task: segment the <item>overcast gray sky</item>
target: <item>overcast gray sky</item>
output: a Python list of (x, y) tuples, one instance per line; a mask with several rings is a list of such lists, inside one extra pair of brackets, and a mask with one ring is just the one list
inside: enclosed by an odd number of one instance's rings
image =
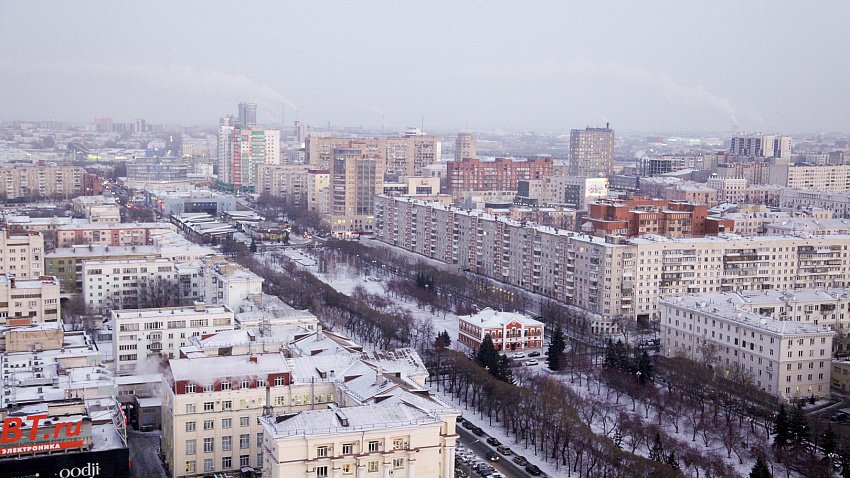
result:
[(0, 119), (92, 121), (95, 116), (110, 116), (121, 122), (144, 117), (150, 122), (213, 124), (223, 114), (235, 112), (239, 99), (257, 101), (261, 121), (276, 121), (284, 104), (288, 123), (297, 114), (308, 123), (378, 127), (383, 119), (388, 127), (418, 126), (423, 115), (426, 129), (493, 129), (555, 131), (609, 122), (617, 130), (653, 132), (755, 130), (787, 132), (850, 131), (850, 1), (804, 1), (513, 1), (326, 1), (221, 1), (4, 1), (0, 2)]

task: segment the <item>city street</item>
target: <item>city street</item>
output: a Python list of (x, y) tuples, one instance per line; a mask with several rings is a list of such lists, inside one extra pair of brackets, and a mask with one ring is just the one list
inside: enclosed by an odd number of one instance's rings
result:
[[(472, 433), (458, 424), (457, 429), (459, 437), (459, 442), (466, 446), (471, 450), (477, 454), (480, 459), (492, 465), (495, 469), (509, 478), (526, 478), (530, 476), (524, 469), (511, 461), (514, 455), (509, 456), (499, 455), (503, 458), (498, 462), (491, 462), (486, 459), (486, 453), (489, 451), (495, 451), (495, 448), (486, 443), (487, 435), (477, 436)], [(477, 476), (473, 471), (470, 476)]]
[(166, 475), (159, 457), (160, 439), (160, 432), (141, 432), (133, 430), (128, 430), (128, 437), (130, 457), (130, 478), (165, 478)]

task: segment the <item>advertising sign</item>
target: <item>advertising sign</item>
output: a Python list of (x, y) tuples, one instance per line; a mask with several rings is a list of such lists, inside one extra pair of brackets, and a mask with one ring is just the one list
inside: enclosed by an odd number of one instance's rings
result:
[(129, 474), (129, 451), (125, 448), (101, 451), (83, 452), (64, 454), (31, 456), (18, 459), (10, 457), (4, 458), (0, 456), (0, 478), (127, 478)]
[(86, 441), (90, 436), (90, 424), (80, 420), (72, 422), (48, 422), (48, 415), (30, 415), (25, 418), (15, 417), (8, 417), (3, 420), (3, 426), (0, 432), (0, 458), (5, 456), (24, 455), (45, 452), (83, 448)]

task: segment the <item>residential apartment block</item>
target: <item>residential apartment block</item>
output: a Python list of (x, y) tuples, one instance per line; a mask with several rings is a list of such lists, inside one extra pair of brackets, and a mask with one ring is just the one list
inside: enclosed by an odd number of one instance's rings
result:
[(60, 318), (60, 297), (59, 284), (55, 277), (45, 276), (27, 280), (19, 279), (5, 275), (0, 275), (0, 325), (21, 326), (49, 322), (58, 322)]
[(673, 239), (652, 235), (629, 239), (613, 236), (602, 238), (498, 218), (480, 211), (460, 209), (403, 197), (382, 197), (376, 199), (376, 237), (382, 241), (445, 263), (541, 294), (580, 308), (594, 320), (594, 333), (612, 333), (610, 318), (622, 316), (658, 320), (658, 299), (689, 294), (741, 290), (785, 290), (850, 286), (850, 236), (765, 236), (752, 238), (729, 234), (699, 238)]
[(47, 165), (16, 165), (16, 166), (0, 168), (0, 197), (5, 200), (10, 200), (24, 198), (71, 198), (84, 193), (84, 179), (85, 171), (82, 167)]
[(166, 223), (121, 223), (117, 224), (73, 224), (60, 226), (57, 231), (57, 247), (68, 247), (83, 244), (96, 244), (112, 246), (138, 246), (151, 244), (151, 234), (163, 230), (176, 232), (176, 226)]
[(280, 131), (259, 129), (252, 125), (233, 125), (231, 121), (224, 121), (220, 124), (218, 152), (218, 167), (219, 181), (235, 190), (239, 190), (243, 188), (253, 189), (256, 185), (257, 167), (262, 164), (280, 164)]
[(440, 161), (442, 154), (442, 142), (440, 137), (420, 134), (408, 134), (410, 135), (375, 138), (352, 138), (326, 137), (311, 135), (307, 137), (305, 149), (307, 162), (312, 168), (325, 169), (332, 169), (334, 161), (333, 149), (360, 149), (362, 154), (375, 159), (377, 169), (380, 173), (379, 182), (387, 181), (398, 181), (415, 176), (421, 176), (425, 167)]
[(614, 131), (607, 126), (603, 128), (587, 128), (583, 130), (577, 129), (571, 130), (570, 135), (569, 159), (570, 163), (569, 173), (573, 176), (586, 177), (608, 177), (613, 171), (613, 159)]
[(309, 173), (310, 167), (307, 165), (279, 165), (263, 164), (257, 166), (257, 176), (255, 192), (260, 195), (264, 194), (285, 199), (288, 205), (302, 206), (307, 205)]
[(46, 254), (44, 259), (46, 274), (56, 277), (59, 281), (63, 293), (78, 293), (82, 291), (83, 281), (83, 262), (97, 260), (116, 260), (160, 257), (160, 248), (156, 246), (107, 246), (99, 245), (79, 245), (68, 247), (58, 248)]
[(769, 158), (767, 157), (782, 158), (791, 158), (791, 137), (782, 135), (767, 135), (759, 134), (757, 135), (736, 136), (731, 138), (730, 153), (736, 156)]
[(447, 183), (449, 191), (453, 196), (460, 196), (472, 191), (517, 191), (519, 180), (531, 180), (540, 179), (553, 175), (553, 161), (551, 157), (542, 157), (523, 160), (514, 160), (510, 158), (497, 158), (491, 161), (468, 158), (447, 163)]
[(172, 260), (160, 258), (150, 258), (146, 259), (102, 260), (85, 261), (82, 266), (82, 292), (88, 310), (98, 312), (117, 309), (160, 307), (176, 304), (178, 291), (176, 269)]
[(201, 273), (204, 281), (204, 302), (211, 305), (223, 305), (232, 310), (238, 310), (243, 301), (252, 297), (259, 297), (262, 291), (263, 278), (251, 271), (235, 263), (227, 261), (220, 257), (211, 257), (204, 260)]
[(838, 218), (850, 218), (850, 191), (842, 192), (837, 192), (817, 191), (801, 189), (793, 189), (787, 188), (779, 192), (779, 207), (794, 209), (817, 208), (822, 208), (833, 212), (833, 217)]
[(704, 295), (698, 296), (689, 295), (661, 301), (661, 352), (668, 357), (680, 355), (714, 366), (730, 379), (750, 383), (780, 398), (787, 399), (829, 396), (832, 342), (835, 332), (824, 326), (803, 323), (791, 320), (778, 320), (737, 307), (722, 296)]
[(454, 160), (457, 161), (461, 161), (465, 159), (477, 159), (477, 142), (475, 136), (469, 133), (458, 133), (455, 141)]
[(0, 274), (21, 279), (36, 279), (44, 274), (44, 240), (41, 233), (13, 234), (3, 229), (0, 233)]
[(180, 348), (187, 345), (191, 337), (205, 336), (234, 329), (234, 313), (225, 306), (207, 306), (201, 302), (189, 307), (173, 307), (121, 310), (112, 310), (110, 314), (113, 338), (115, 369), (119, 374), (130, 374), (158, 368), (158, 363), (146, 364), (149, 357), (157, 361), (180, 358)]

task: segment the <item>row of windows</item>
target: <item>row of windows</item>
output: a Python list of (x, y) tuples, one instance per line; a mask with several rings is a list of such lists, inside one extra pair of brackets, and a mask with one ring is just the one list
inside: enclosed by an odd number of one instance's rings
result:
[[(213, 437), (203, 438), (203, 453), (213, 453), (215, 450), (215, 438)], [(221, 436), (221, 451), (231, 451), (233, 447), (233, 436)], [(185, 445), (186, 455), (196, 455), (196, 439), (187, 439)], [(250, 434), (241, 434), (239, 437), (239, 449), (246, 449), (250, 448)], [(262, 446), (263, 436), (262, 432), (256, 435), (256, 446)]]
[[(197, 461), (186, 461), (184, 469), (185, 473), (197, 473)], [(215, 471), (214, 462), (210, 457), (209, 459), (204, 459), (202, 463), (204, 472), (210, 472)], [(229, 469), (233, 468), (233, 457), (227, 456), (222, 458), (221, 465), (221, 469)], [(239, 467), (244, 467), (251, 466), (250, 461), (250, 455), (239, 455)], [(256, 467), (262, 467), (263, 457), (262, 451), (256, 455)]]

